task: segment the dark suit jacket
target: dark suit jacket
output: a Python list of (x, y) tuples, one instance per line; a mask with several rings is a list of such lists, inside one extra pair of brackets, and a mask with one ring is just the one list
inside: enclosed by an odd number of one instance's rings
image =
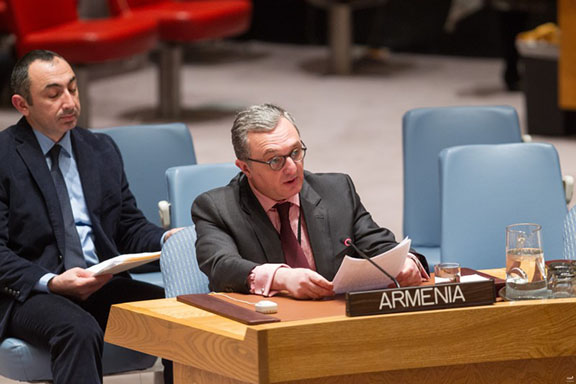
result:
[[(196, 246), (197, 256), (201, 270), (209, 277), (211, 289), (217, 291), (231, 291), (248, 292), (247, 279), (251, 270), (258, 265), (266, 263), (285, 263), (279, 236), (251, 189), (245, 176), (241, 173), (226, 186), (202, 194), (195, 201), (192, 208), (192, 216), (198, 236)], [(392, 233), (388, 230), (377, 225), (363, 206), (349, 176), (342, 174), (316, 174), (305, 172), (305, 178), (300, 195), (302, 212), (306, 225), (318, 273), (330, 281), (334, 277), (345, 255), (355, 256), (355, 252), (343, 244), (344, 239), (351, 238), (359, 248), (369, 255), (373, 256), (393, 247), (397, 244)], [(421, 257), (424, 267), (427, 268), (426, 259)]]
[[(60, 273), (64, 270), (62, 257), (64, 241), (63, 221), (54, 184), (44, 156), (29, 124), (23, 117), (18, 124), (0, 132), (0, 337), (2, 336), (9, 318), (10, 310), (15, 301), (23, 301), (28, 298), (39, 278), (48, 272)], [(81, 128), (71, 130), (71, 141), (91, 221), (97, 255), (102, 260), (124, 253), (159, 250), (163, 230), (147, 221), (137, 208), (135, 200), (128, 187), (119, 150), (110, 137), (96, 134)]]

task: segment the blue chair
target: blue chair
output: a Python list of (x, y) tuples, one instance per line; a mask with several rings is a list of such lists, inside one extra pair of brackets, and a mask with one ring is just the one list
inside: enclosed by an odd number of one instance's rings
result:
[(131, 190), (135, 197), (138, 205), (149, 221), (160, 225), (160, 219), (158, 213), (158, 202), (168, 197), (165, 185), (165, 173), (168, 168), (183, 165), (196, 164), (196, 157), (192, 137), (186, 125), (182, 123), (170, 123), (172, 124), (148, 125), (138, 125), (100, 129), (95, 132), (110, 135), (118, 146), (123, 157), (125, 171)]
[(163, 247), (160, 262), (163, 279), (166, 292), (166, 297), (174, 297), (184, 294), (193, 294), (206, 293), (210, 292), (208, 286), (209, 282), (207, 277), (199, 268), (196, 256), (195, 248), (196, 234), (193, 226), (189, 226), (178, 232), (169, 238)]
[[(166, 199), (168, 195), (165, 186), (165, 173), (168, 168), (179, 165), (196, 164), (196, 158), (192, 137), (186, 125), (182, 123), (170, 123), (172, 124), (126, 126), (101, 129), (95, 132), (110, 135), (118, 146), (123, 157), (125, 171), (131, 190), (135, 197), (138, 205), (148, 220), (158, 225), (162, 224), (158, 212), (158, 202)], [(150, 264), (138, 268), (131, 274), (133, 278), (163, 287), (162, 277), (157, 264)]]
[[(47, 347), (43, 347), (33, 346), (26, 342), (16, 338), (6, 338), (1, 341), (0, 346), (0, 375), (13, 380), (29, 382), (52, 382), (51, 361), (50, 354)], [(103, 371), (105, 375), (148, 369), (153, 366), (158, 358), (110, 344), (105, 342), (103, 356)], [(163, 372), (154, 372), (160, 380)]]
[(522, 138), (517, 114), (514, 108), (506, 106), (474, 106), (470, 107), (443, 107), (414, 109), (407, 112), (403, 118), (404, 201), (403, 218), (403, 228), (404, 236), (409, 236), (412, 241), (412, 247), (426, 256), (431, 268), (440, 261), (440, 201), (438, 155), (442, 149), (457, 145), (478, 144), (492, 144), (521, 142)]
[(515, 223), (536, 223), (542, 225), (542, 241), (545, 259), (549, 260), (563, 258), (563, 225), (567, 210), (558, 155), (554, 147), (548, 144), (520, 144), (478, 145), (452, 147), (442, 151), (440, 155), (441, 209), (441, 260), (447, 262), (459, 262), (463, 266), (477, 269), (496, 268), (505, 266), (505, 227)]
[(166, 179), (168, 187), (168, 194), (169, 202), (162, 202), (159, 206), (163, 223), (172, 227), (182, 227), (192, 225), (191, 212), (191, 206), (197, 196), (206, 191), (226, 185), (234, 176), (238, 174), (239, 170), (233, 163), (222, 163), (220, 164), (201, 164), (186, 166), (175, 167), (171, 168), (166, 171)]
[(576, 206), (569, 211), (564, 222), (564, 259), (572, 260), (576, 261)]

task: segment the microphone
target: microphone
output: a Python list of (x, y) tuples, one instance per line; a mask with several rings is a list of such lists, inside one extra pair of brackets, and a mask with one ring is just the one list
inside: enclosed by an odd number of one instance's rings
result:
[(342, 240), (343, 244), (349, 247), (351, 246), (361, 257), (365, 259), (385, 275), (392, 280), (397, 288), (400, 288), (400, 285), (396, 278), (391, 275), (381, 267), (377, 264), (354, 244), (350, 238), (345, 238), (347, 239)]

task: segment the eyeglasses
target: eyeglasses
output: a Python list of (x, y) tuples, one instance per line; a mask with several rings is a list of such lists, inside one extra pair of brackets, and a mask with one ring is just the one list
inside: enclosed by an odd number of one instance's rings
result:
[(283, 155), (275, 156), (268, 161), (264, 161), (248, 158), (246, 160), (269, 165), (272, 170), (277, 171), (281, 170), (284, 166), (286, 162), (286, 158), (290, 157), (294, 162), (300, 162), (304, 159), (307, 149), (307, 148), (301, 140), (301, 147), (293, 149), (288, 155)]

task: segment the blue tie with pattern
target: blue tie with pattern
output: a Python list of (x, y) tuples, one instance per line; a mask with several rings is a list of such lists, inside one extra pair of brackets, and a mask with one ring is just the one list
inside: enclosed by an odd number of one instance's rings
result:
[(51, 169), (51, 174), (57, 191), (62, 215), (64, 223), (65, 237), (64, 265), (66, 270), (76, 267), (86, 268), (86, 263), (74, 219), (68, 193), (63, 175), (60, 169), (59, 160), (59, 155), (62, 147), (56, 143), (49, 152), (52, 164)]

